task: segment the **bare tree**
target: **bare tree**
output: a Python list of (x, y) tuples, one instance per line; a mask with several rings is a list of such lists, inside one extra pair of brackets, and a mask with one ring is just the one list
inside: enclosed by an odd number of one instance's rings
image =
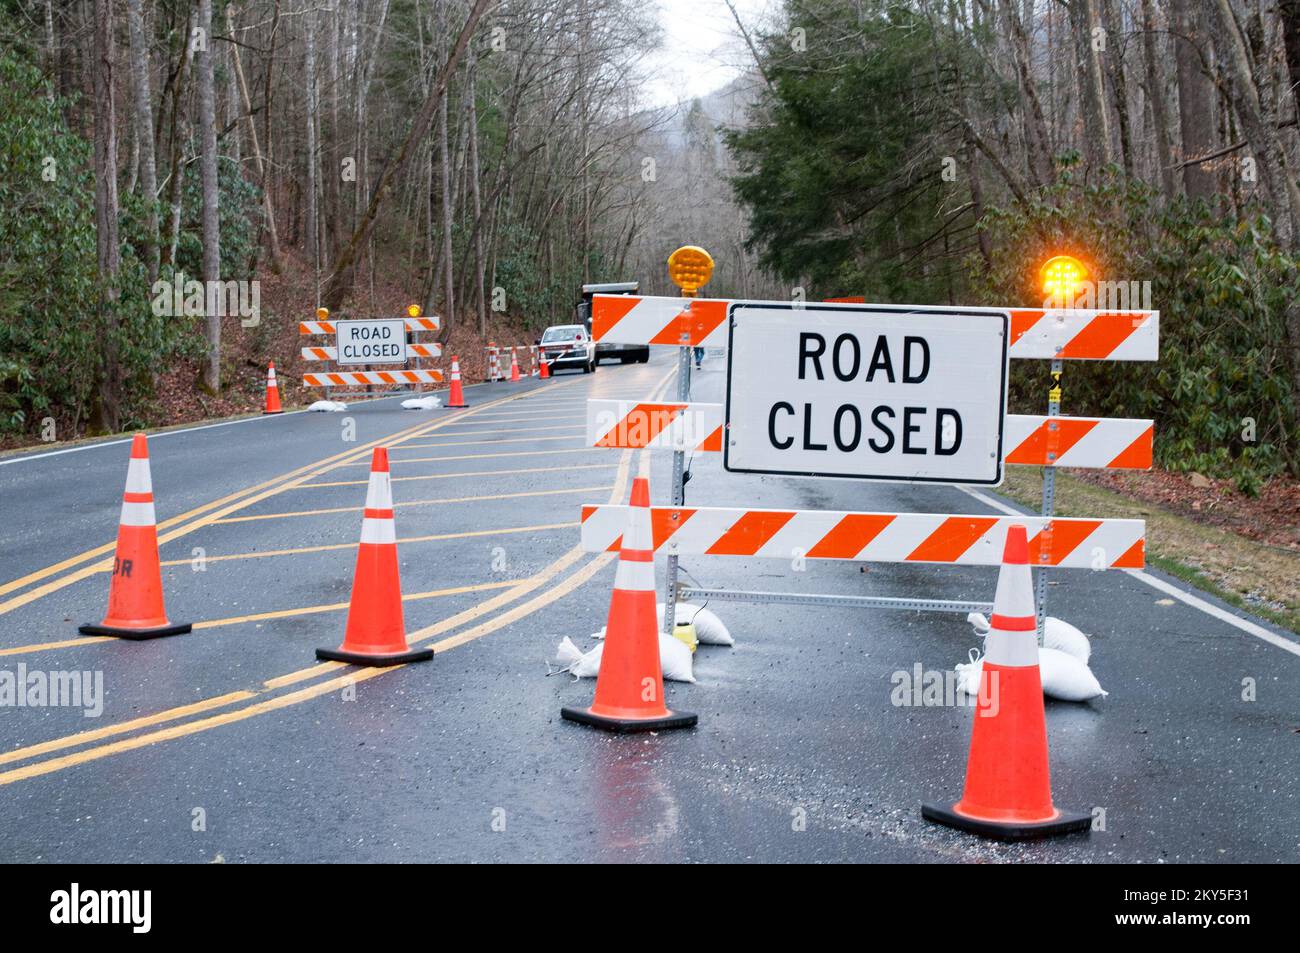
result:
[(214, 44), (212, 34), (212, 0), (199, 0), (198, 27), (200, 31), (195, 50), (198, 78), (199, 120), (201, 145), (200, 162), (202, 193), (202, 263), (203, 279), (209, 291), (206, 300), (206, 314), (208, 353), (203, 376), (203, 384), (212, 394), (220, 391), (221, 337), (221, 315), (217, 296), (210, 291), (219, 287), (221, 264), (220, 233), (220, 207), (215, 102)]
[(95, 213), (98, 269), (100, 284), (100, 319), (97, 333), (103, 360), (97, 392), (96, 425), (107, 431), (116, 431), (119, 426), (120, 396), (120, 373), (118, 363), (118, 280), (120, 265), (118, 217), (116, 114), (115, 97), (116, 65), (112, 0), (94, 0), (93, 16), (94, 56), (92, 65), (94, 96), (95, 141)]

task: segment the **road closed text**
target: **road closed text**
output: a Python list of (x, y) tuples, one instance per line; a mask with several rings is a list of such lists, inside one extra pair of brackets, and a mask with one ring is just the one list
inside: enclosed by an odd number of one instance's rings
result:
[(337, 363), (341, 365), (406, 363), (407, 358), (405, 322), (401, 319), (341, 321), (336, 323), (337, 333)]
[(728, 389), (726, 467), (734, 471), (993, 484), (1001, 481), (1000, 437), (1005, 405), (1005, 322), (1000, 314), (867, 311), (855, 309), (777, 308), (737, 305), (733, 311)]
[[(864, 407), (858, 402), (844, 402), (833, 408), (825, 406), (817, 408), (809, 402), (776, 401), (768, 414), (768, 439), (777, 450), (789, 450), (798, 445), (804, 451), (825, 451), (830, 440), (840, 452), (851, 453), (863, 448), (877, 454), (888, 454), (898, 447), (903, 454), (952, 456), (959, 451), (962, 440), (962, 416), (956, 408), (905, 404), (899, 408), (887, 403)], [(840, 333), (829, 346), (825, 336), (815, 332), (800, 332), (797, 380), (827, 380), (827, 372), (842, 382), (923, 384), (930, 373), (930, 348), (925, 338), (907, 334), (902, 337), (901, 357), (896, 360), (887, 335), (878, 335), (868, 343), (869, 360), (864, 363), (864, 343), (854, 334)]]

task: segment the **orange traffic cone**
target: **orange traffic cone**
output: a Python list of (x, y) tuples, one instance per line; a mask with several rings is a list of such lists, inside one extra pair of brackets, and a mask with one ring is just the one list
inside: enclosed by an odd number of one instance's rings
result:
[(510, 378), (511, 382), (519, 382), (521, 378), (518, 362), (517, 352), (517, 348), (511, 347), (511, 354), (512, 359), (511, 368), (511, 374)]
[(270, 362), (268, 368), (268, 372), (266, 385), (265, 404), (263, 415), (279, 414), (283, 413), (279, 395), (274, 363)]
[(386, 447), (375, 447), (373, 456), (344, 641), (339, 649), (316, 649), (316, 658), (369, 666), (387, 666), (430, 659), (434, 654), (432, 648), (409, 649), (406, 639), (400, 585), (388, 457)]
[(540, 359), (539, 379), (550, 379), (549, 364), (543, 355)]
[(1019, 839), (1089, 830), (1091, 823), (1090, 815), (1061, 811), (1052, 803), (1043, 695), (1039, 668), (1034, 599), (1025, 526), (1016, 523), (1009, 528), (997, 586), (972, 733), (964, 791), (961, 800), (952, 805), (922, 804), (922, 815), (929, 820), (994, 838)]
[(458, 359), (454, 354), (451, 359), (451, 378), (447, 408), (464, 408), (468, 406), (464, 398)]
[(589, 708), (562, 708), (562, 718), (620, 733), (695, 726), (697, 714), (671, 711), (665, 706), (657, 620), (652, 537), (647, 479), (635, 478), (632, 489), (629, 525), (623, 536), (607, 624), (607, 631), (593, 702)]
[(141, 640), (191, 632), (191, 624), (172, 624), (165, 615), (147, 441), (145, 434), (136, 434), (133, 440), (122, 507), (106, 617), (99, 625), (88, 624), (78, 627), (82, 634)]

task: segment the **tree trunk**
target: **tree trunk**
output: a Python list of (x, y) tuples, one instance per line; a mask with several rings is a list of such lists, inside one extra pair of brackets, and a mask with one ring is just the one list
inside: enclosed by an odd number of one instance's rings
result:
[(140, 193), (145, 204), (145, 232), (144, 257), (150, 286), (157, 280), (159, 272), (159, 223), (157, 199), (157, 178), (149, 72), (149, 50), (145, 37), (141, 0), (127, 0), (127, 13), (132, 63), (132, 83), (134, 95), (134, 126), (139, 154), (139, 183)]
[(1155, 46), (1157, 34), (1152, 0), (1141, 0), (1142, 42), (1145, 72), (1145, 88), (1155, 135), (1156, 158), (1160, 179), (1162, 195), (1167, 203), (1175, 194), (1172, 150), (1171, 150), (1164, 92), (1165, 88)]
[(444, 333), (449, 332), (455, 320), (454, 257), (452, 239), (453, 199), (451, 189), (450, 156), (448, 138), (448, 124), (446, 95), (444, 91), (443, 101), (438, 114), (438, 139), (440, 178), (442, 235), (442, 246), (439, 255), (439, 261), (443, 270), (444, 310)]
[(1069, 10), (1076, 55), (1075, 62), (1081, 112), (1083, 120), (1083, 154), (1089, 166), (1096, 169), (1111, 162), (1111, 149), (1109, 124), (1102, 91), (1103, 85), (1098, 54), (1093, 47), (1092, 31), (1095, 24), (1092, 0), (1070, 0)]
[(1014, 2), (1002, 2), (1003, 17), (1010, 33), (1012, 52), (1022, 97), (1025, 104), (1025, 123), (1027, 128), (1031, 154), (1027, 166), (1030, 176), (1039, 186), (1051, 183), (1055, 176), (1050, 138), (1029, 60), (1030, 56), (1028, 39)]
[(220, 243), (218, 166), (215, 106), (215, 78), (212, 27), (212, 0), (200, 0), (198, 10), (203, 43), (195, 52), (198, 71), (198, 85), (200, 140), (200, 164), (202, 188), (202, 259), (203, 279), (209, 292), (206, 296), (206, 312), (208, 356), (203, 375), (203, 386), (214, 395), (220, 391), (220, 372), (221, 316), (217, 298), (211, 291), (219, 287), (221, 258)]
[[(1206, 42), (1201, 19), (1196, 7), (1196, 0), (1170, 0), (1171, 29), (1175, 35), (1176, 52), (1175, 59), (1179, 97), (1179, 121), (1181, 137), (1181, 158), (1185, 160), (1212, 152), (1215, 145), (1214, 87), (1206, 68)], [(1213, 173), (1200, 164), (1195, 163), (1183, 166), (1184, 189), (1189, 198), (1213, 201), (1217, 191), (1217, 184)]]
[(184, 113), (183, 102), (191, 68), (190, 46), (195, 14), (192, 9), (187, 15), (181, 41), (180, 57), (171, 90), (172, 102), (169, 136), (171, 155), (168, 188), (168, 214), (166, 235), (161, 240), (162, 247), (160, 255), (161, 265), (174, 265), (179, 236), (185, 169), (184, 152), (188, 134), (182, 134), (188, 123)]
[(315, 300), (319, 300), (320, 282), (320, 261), (317, 183), (318, 172), (316, 123), (318, 111), (315, 38), (316, 22), (315, 12), (305, 7), (303, 27), (305, 43), (306, 129), (306, 192), (305, 215), (306, 249), (313, 266)]
[(96, 425), (106, 431), (115, 432), (120, 424), (120, 373), (118, 363), (118, 277), (120, 258), (118, 225), (117, 156), (115, 103), (115, 60), (112, 0), (94, 0), (94, 57), (92, 66), (94, 97), (95, 210), (98, 272), (100, 287), (98, 337), (103, 360), (97, 394)]
[(467, 90), (468, 108), (468, 128), (469, 172), (474, 220), (473, 231), (473, 245), (480, 335), (485, 336), (487, 332), (487, 304), (485, 299), (484, 260), (481, 228), (483, 216), (480, 192), (480, 172), (478, 148), (477, 84), (476, 80), (477, 62), (471, 43), (467, 58), (468, 86)]

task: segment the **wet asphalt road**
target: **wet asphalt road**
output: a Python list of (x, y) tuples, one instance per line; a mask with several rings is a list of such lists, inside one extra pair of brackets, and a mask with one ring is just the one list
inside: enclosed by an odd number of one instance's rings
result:
[[(469, 388), (470, 411), (401, 412), (395, 399), (355, 405), (342, 415), (298, 414), (160, 436), (150, 440), (169, 615), (197, 625), (190, 635), (142, 643), (81, 639), (75, 625), (102, 616), (126, 458), (124, 443), (0, 465), (0, 670), (102, 672), (106, 700), (98, 718), (70, 708), (0, 709), (0, 861), (902, 861), (1029, 860), (1163, 862), (1264, 862), (1300, 860), (1300, 658), (1121, 573), (1059, 572), (1052, 577), (1049, 610), (1093, 635), (1093, 669), (1110, 697), (1087, 704), (1048, 703), (1055, 799), (1067, 809), (1104, 809), (1105, 831), (1029, 845), (997, 845), (925, 823), (919, 802), (960, 793), (971, 709), (892, 706), (893, 672), (952, 667), (977, 643), (961, 617), (779, 606), (715, 605), (739, 641), (734, 649), (702, 647), (695, 657), (696, 685), (668, 684), (669, 705), (699, 713), (699, 728), (651, 736), (611, 737), (559, 720), (560, 706), (587, 702), (594, 683), (546, 673), (559, 639), (568, 634), (585, 650), (607, 611), (613, 563), (575, 551), (579, 504), (623, 499), (640, 456), (583, 447), (584, 398), (674, 394), (669, 354), (646, 365), (604, 365), (595, 376)], [(371, 442), (391, 445), (406, 620), (412, 640), (438, 649), (434, 661), (379, 673), (316, 663), (312, 650), (341, 641)], [(682, 564), (704, 586), (991, 599), (996, 571), (815, 562), (803, 574), (778, 561), (695, 558)], [(954, 488), (726, 476), (719, 456), (695, 456), (688, 503), (988, 513), (988, 505)], [(725, 364), (714, 356), (696, 378), (693, 399), (721, 401)], [(652, 500), (667, 500), (670, 455), (652, 456)], [(1243, 679), (1254, 680), (1256, 700), (1243, 700)]]

